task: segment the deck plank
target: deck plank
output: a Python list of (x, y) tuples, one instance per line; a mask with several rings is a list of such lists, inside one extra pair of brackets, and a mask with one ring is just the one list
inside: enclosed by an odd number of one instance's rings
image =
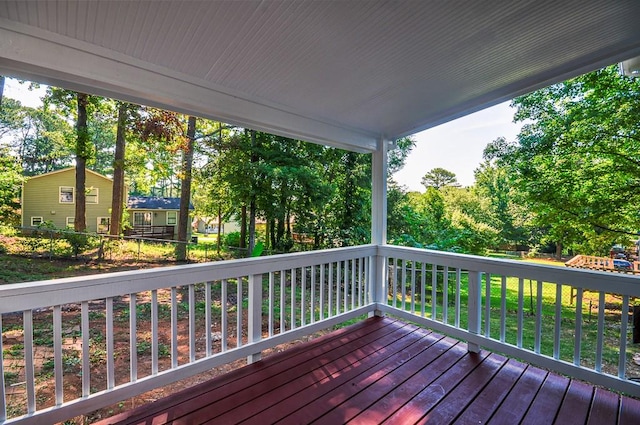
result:
[(630, 398), (626, 396), (622, 396), (620, 400), (620, 411), (618, 423), (620, 425), (625, 425), (640, 424), (640, 400)]
[(596, 388), (593, 398), (587, 422), (587, 425), (598, 425), (617, 424), (619, 408), (619, 397), (615, 394), (609, 391), (600, 388)]
[[(437, 379), (428, 385), (423, 387), (422, 391), (401, 407), (403, 408), (396, 410), (382, 423), (389, 424), (398, 424), (415, 423), (418, 421), (453, 389), (458, 382), (463, 379), (485, 360), (489, 353), (484, 350), (479, 353), (467, 352), (459, 361), (454, 364), (446, 371), (432, 370), (429, 368), (422, 369), (420, 377), (423, 379), (438, 374)], [(461, 349), (466, 350), (466, 346), (460, 346)]]
[(391, 318), (372, 318), (276, 354), (257, 362), (150, 404), (99, 422), (100, 425), (113, 424), (234, 424), (261, 425), (273, 423), (290, 424), (311, 423), (331, 425), (344, 423), (361, 424), (415, 424), (419, 423), (456, 424), (545, 424), (549, 423), (640, 424), (640, 400), (623, 396), (551, 373), (490, 352), (469, 353), (466, 344)]
[(556, 417), (556, 423), (560, 424), (569, 423), (578, 423), (582, 424), (586, 423), (593, 395), (594, 387), (579, 381), (572, 381), (569, 386)]
[(491, 424), (499, 424), (510, 425), (520, 423), (530, 406), (547, 376), (547, 372), (533, 367), (528, 366), (510, 392), (489, 420)]
[(570, 379), (554, 374), (548, 374), (540, 390), (533, 401), (529, 410), (520, 425), (547, 425), (553, 423), (560, 408), (561, 404), (569, 385)]
[(510, 359), (500, 370), (483, 390), (464, 411), (460, 414), (456, 420), (456, 424), (483, 424), (487, 422), (493, 413), (509, 393), (513, 387), (520, 378), (527, 366), (515, 360)]

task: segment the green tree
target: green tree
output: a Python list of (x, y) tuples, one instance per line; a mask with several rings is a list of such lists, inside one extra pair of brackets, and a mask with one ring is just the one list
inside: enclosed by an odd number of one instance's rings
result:
[(427, 188), (433, 187), (434, 188), (439, 189), (445, 186), (458, 186), (457, 179), (454, 173), (442, 168), (433, 168), (422, 177), (421, 183)]
[(515, 120), (524, 124), (516, 142), (493, 143), (488, 149), (489, 158), (494, 158), (508, 167), (519, 190), (535, 215), (535, 220), (540, 227), (545, 227), (548, 236), (553, 237), (559, 255), (564, 247), (578, 249), (586, 253), (603, 254), (613, 241), (633, 238), (640, 226), (637, 205), (640, 198), (640, 138), (638, 134), (640, 111), (640, 80), (619, 76), (617, 68), (612, 66), (537, 91), (514, 100), (513, 104), (517, 109)]
[(8, 147), (0, 147), (0, 221), (5, 224), (17, 225), (19, 217), (20, 199), (19, 201), (21, 184), (23, 180), (20, 163), (18, 159), (14, 156)]

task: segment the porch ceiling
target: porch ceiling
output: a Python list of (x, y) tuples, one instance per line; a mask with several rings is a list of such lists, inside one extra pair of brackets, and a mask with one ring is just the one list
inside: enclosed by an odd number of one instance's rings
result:
[(363, 151), (372, 151), (380, 138), (394, 140), (560, 80), (640, 54), (640, 2), (633, 0), (606, 2), (600, 0), (444, 1), (160, 1), (36, 1), (0, 0), (0, 73), (219, 120), (292, 137)]

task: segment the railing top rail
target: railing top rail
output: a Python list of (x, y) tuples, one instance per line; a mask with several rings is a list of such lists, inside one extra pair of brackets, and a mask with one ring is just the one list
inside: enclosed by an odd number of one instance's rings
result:
[(363, 245), (355, 247), (338, 248), (320, 251), (312, 251), (252, 258), (185, 265), (66, 278), (51, 280), (10, 284), (0, 286), (0, 313), (13, 312), (104, 298), (125, 294), (190, 284), (272, 272), (294, 268), (347, 260), (359, 257), (376, 255), (376, 245)]
[(440, 265), (495, 274), (563, 284), (591, 290), (601, 290), (611, 293), (640, 297), (640, 276), (629, 274), (571, 268), (560, 266), (527, 263), (522, 261), (503, 259), (498, 259), (462, 254), (387, 245), (378, 246), (380, 256), (394, 257), (421, 262), (432, 262)]

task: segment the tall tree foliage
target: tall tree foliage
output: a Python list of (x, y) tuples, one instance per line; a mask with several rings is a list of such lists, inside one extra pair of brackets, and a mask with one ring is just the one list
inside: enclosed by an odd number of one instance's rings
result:
[(524, 124), (516, 142), (495, 141), (488, 149), (489, 158), (494, 158), (509, 168), (515, 179), (515, 183), (535, 213), (538, 224), (547, 227), (547, 234), (557, 245), (559, 254), (564, 246), (580, 248), (584, 252), (602, 253), (609, 243), (616, 240), (627, 240), (635, 236), (640, 227), (637, 205), (640, 198), (640, 139), (638, 130), (640, 119), (640, 80), (620, 76), (616, 67), (612, 66), (537, 91), (514, 100), (513, 104), (517, 109), (515, 120)]

